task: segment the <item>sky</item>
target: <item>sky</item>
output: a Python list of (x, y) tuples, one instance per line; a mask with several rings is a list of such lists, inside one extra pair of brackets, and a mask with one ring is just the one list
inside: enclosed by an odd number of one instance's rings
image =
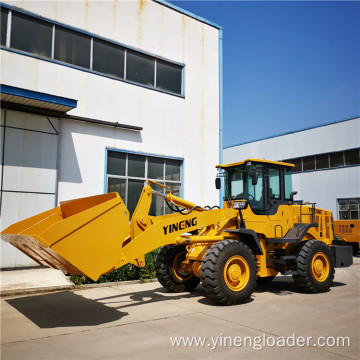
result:
[(223, 30), (223, 102), (224, 106), (223, 145), (225, 147), (262, 138), (318, 125), (352, 118), (360, 116), (360, 1), (354, 1), (201, 1), (168, 1), (175, 5), (222, 26)]

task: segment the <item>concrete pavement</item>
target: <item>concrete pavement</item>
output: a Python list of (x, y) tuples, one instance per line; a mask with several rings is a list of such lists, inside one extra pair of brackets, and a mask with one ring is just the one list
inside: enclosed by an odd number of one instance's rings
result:
[(0, 281), (1, 289), (1, 296), (5, 296), (25, 294), (73, 289), (75, 287), (61, 271), (46, 267), (39, 267), (39, 268), (16, 270), (1, 271), (0, 273), (1, 283)]
[[(227, 307), (215, 305), (205, 298), (201, 286), (193, 293), (172, 294), (165, 292), (159, 283), (121, 285), (5, 298), (1, 300), (1, 359), (186, 359), (266, 359), (358, 359), (360, 355), (360, 308), (359, 304), (360, 276), (360, 258), (358, 257), (351, 268), (337, 269), (334, 284), (330, 292), (323, 294), (305, 294), (298, 290), (293, 283), (291, 277), (278, 276), (270, 286), (257, 289), (250, 302), (242, 305)], [(205, 343), (191, 346), (173, 346), (174, 337), (190, 337), (202, 337), (195, 340)], [(309, 344), (294, 346), (291, 338), (299, 339), (299, 337), (311, 337)], [(339, 337), (348, 338), (350, 345), (345, 341), (345, 346), (331, 345)], [(283, 338), (288, 342), (288, 346), (272, 346), (273, 342)], [(246, 346), (239, 346), (239, 339), (245, 342), (244, 337), (248, 337)], [(324, 337), (323, 341), (318, 343), (319, 337)], [(328, 345), (320, 346), (328, 341)]]

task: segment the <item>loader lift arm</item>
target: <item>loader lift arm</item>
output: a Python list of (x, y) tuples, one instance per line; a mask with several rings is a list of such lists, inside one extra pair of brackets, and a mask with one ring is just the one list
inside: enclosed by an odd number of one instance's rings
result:
[[(176, 196), (171, 193), (165, 194), (155, 191), (150, 184), (162, 185), (149, 180), (147, 184), (143, 189), (138, 203), (131, 220), (130, 227), (130, 237), (124, 241), (122, 250), (116, 267), (120, 267), (127, 263), (131, 263), (139, 267), (145, 266), (145, 254), (161, 246), (174, 244), (191, 243), (189, 237), (185, 238), (180, 236), (184, 233), (190, 233), (197, 230), (201, 230), (201, 233), (209, 233), (209, 231), (218, 229), (217, 234), (222, 229), (229, 226), (230, 222), (234, 227), (237, 217), (237, 212), (232, 209), (206, 209)], [(172, 214), (160, 216), (150, 216), (149, 213), (153, 194), (157, 196), (163, 197), (166, 202), (179, 206), (184, 210), (188, 210)], [(198, 242), (202, 240), (197, 235)], [(225, 239), (222, 235), (221, 240)]]

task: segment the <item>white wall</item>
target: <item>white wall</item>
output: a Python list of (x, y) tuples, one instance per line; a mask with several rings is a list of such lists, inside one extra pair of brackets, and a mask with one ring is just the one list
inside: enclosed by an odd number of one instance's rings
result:
[(62, 121), (59, 201), (69, 198), (103, 193), (104, 153), (106, 147), (152, 154), (184, 158), (184, 183), (185, 197), (201, 204), (218, 203), (218, 195), (213, 185), (213, 180), (216, 175), (215, 165), (219, 162), (219, 75), (218, 30), (212, 27), (152, 1), (111, 1), (99, 2), (87, 1), (66, 2), (5, 1), (10, 4), (52, 19), (96, 34), (177, 62), (185, 64), (185, 98), (173, 96), (71, 68), (2, 50), (2, 83), (9, 85), (78, 100), (78, 107), (68, 113), (77, 115), (144, 127), (138, 135), (130, 131)]
[[(3, 171), (3, 188), (1, 203), (1, 228), (4, 229), (14, 223), (52, 208), (55, 204), (56, 192), (57, 170), (58, 137), (46, 117), (1, 109), (1, 125), (7, 128), (1, 127), (1, 152), (4, 148), (4, 164), (0, 155), (0, 167)], [(30, 258), (8, 243), (1, 241), (1, 268), (30, 266), (37, 265)], [(59, 126), (58, 119), (48, 118), (57, 130)]]
[[(228, 163), (237, 162), (249, 158), (255, 158), (273, 160), (282, 160), (305, 156), (346, 150), (360, 147), (360, 118), (356, 118), (351, 120), (335, 123), (306, 130), (278, 136), (241, 145), (231, 147), (224, 149), (224, 163)], [(293, 189), (299, 192), (294, 199), (315, 202), (316, 202), (318, 207), (333, 211), (334, 218), (338, 219), (337, 208), (337, 199), (344, 198), (360, 197), (360, 166), (319, 170), (293, 174)]]
[(261, 158), (265, 158), (271, 160), (277, 160), (295, 158), (309, 155), (340, 151), (347, 149), (356, 148), (360, 146), (360, 118), (356, 118), (348, 121), (340, 122), (328, 125), (274, 137), (224, 149), (224, 161), (229, 163), (239, 161), (250, 157)]

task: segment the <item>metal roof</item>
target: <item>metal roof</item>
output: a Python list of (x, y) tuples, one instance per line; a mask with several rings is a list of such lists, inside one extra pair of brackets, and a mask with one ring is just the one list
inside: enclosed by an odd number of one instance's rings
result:
[(65, 113), (68, 111), (77, 107), (77, 100), (66, 98), (44, 93), (34, 91), (15, 87), (6, 85), (0, 85), (0, 98), (1, 102), (17, 104), (28, 106), (56, 111), (63, 113)]

